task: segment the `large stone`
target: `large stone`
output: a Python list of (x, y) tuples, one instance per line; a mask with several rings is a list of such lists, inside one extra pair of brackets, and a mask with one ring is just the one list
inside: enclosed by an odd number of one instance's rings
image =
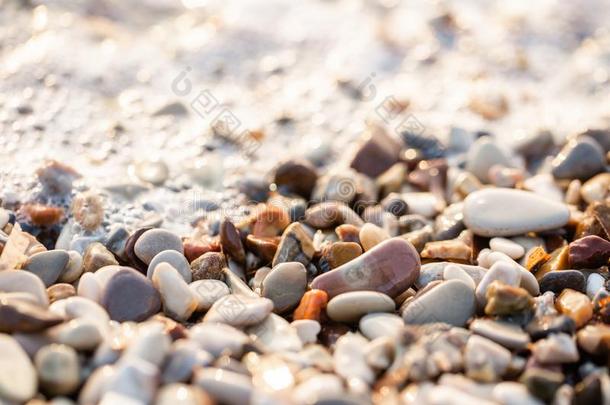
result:
[(386, 134), (384, 130), (375, 128), (365, 133), (360, 145), (351, 162), (350, 167), (370, 177), (377, 177), (398, 161), (399, 154), (401, 149), (400, 144), (397, 140)]
[(70, 256), (66, 250), (51, 250), (37, 253), (29, 257), (23, 267), (23, 269), (32, 273), (41, 278), (47, 287), (48, 287), (57, 281), (68, 264)]
[(120, 322), (129, 321), (143, 321), (158, 312), (161, 307), (161, 302), (159, 294), (150, 280), (135, 270), (123, 268), (111, 277), (106, 286), (102, 294), (101, 301), (101, 305), (105, 308), (112, 319)]
[(305, 292), (307, 284), (307, 272), (303, 264), (296, 262), (281, 263), (274, 267), (262, 281), (262, 296), (271, 299), (274, 304), (274, 311), (277, 313), (283, 313), (294, 309), (299, 303)]
[(585, 180), (604, 170), (606, 162), (605, 155), (599, 144), (592, 138), (586, 136), (582, 136), (568, 142), (552, 162), (552, 173), (555, 178), (560, 179), (576, 179)]
[(0, 334), (0, 402), (12, 402), (23, 403), (29, 400), (36, 394), (37, 388), (37, 377), (35, 369), (28, 356), (17, 341), (11, 335)]

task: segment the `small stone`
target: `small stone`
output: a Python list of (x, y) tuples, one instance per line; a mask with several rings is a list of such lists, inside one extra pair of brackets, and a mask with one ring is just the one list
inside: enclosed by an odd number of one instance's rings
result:
[(431, 282), (438, 280), (444, 280), (444, 270), (449, 266), (457, 266), (469, 275), (469, 277), (474, 281), (475, 285), (479, 284), (488, 270), (480, 266), (476, 266), (446, 262), (434, 262), (432, 263), (427, 263), (422, 265), (420, 275), (415, 285), (418, 289), (421, 289)]
[(362, 317), (359, 322), (359, 329), (363, 335), (372, 340), (382, 337), (392, 337), (390, 338), (398, 337), (404, 329), (405, 324), (403, 319), (398, 315), (387, 313), (370, 313)]
[(159, 264), (164, 263), (170, 264), (180, 275), (186, 283), (190, 283), (192, 279), (192, 275), (190, 266), (184, 255), (174, 250), (166, 250), (159, 253), (153, 258), (148, 266), (147, 277), (152, 280), (156, 268)]
[(569, 268), (569, 248), (567, 244), (562, 247), (558, 248), (552, 252), (548, 260), (543, 263), (540, 268), (536, 270), (535, 275), (537, 280), (541, 280), (544, 276), (550, 272), (560, 270), (564, 270)]
[(335, 269), (316, 277), (311, 284), (311, 288), (325, 290), (331, 298), (339, 294), (350, 291), (368, 290), (381, 292), (393, 297), (401, 293), (411, 286), (418, 279), (420, 268), (420, 262), (418, 253), (410, 243), (400, 238), (391, 238), (381, 243), (357, 258)]
[(360, 229), (359, 236), (359, 240), (365, 252), (369, 250), (383, 241), (389, 239), (390, 235), (386, 231), (379, 227), (371, 223), (367, 223)]
[(230, 405), (250, 404), (254, 390), (250, 378), (247, 376), (230, 371), (211, 367), (199, 369), (195, 373), (194, 379), (194, 384), (204, 390), (219, 403)]
[(533, 299), (525, 289), (505, 284), (500, 281), (493, 281), (488, 288), (486, 294), (487, 303), (485, 307), (485, 314), (490, 315), (509, 315), (531, 310), (533, 304)]
[(14, 299), (0, 298), (0, 332), (5, 333), (25, 332), (28, 333), (38, 332), (63, 322), (63, 318), (36, 304), (28, 302), (24, 300)]
[(53, 344), (44, 347), (35, 355), (35, 363), (41, 385), (43, 390), (53, 396), (58, 395), (70, 395), (78, 388), (80, 380), (80, 366), (76, 351), (70, 346)]
[(568, 316), (574, 320), (578, 329), (585, 325), (593, 316), (593, 308), (590, 299), (585, 295), (577, 291), (569, 289), (565, 289), (559, 296), (556, 301), (556, 306), (559, 312)]
[(251, 229), (251, 234), (258, 237), (272, 237), (277, 236), (283, 232), (290, 223), (290, 217), (287, 211), (282, 207), (271, 204), (260, 204), (253, 216), (252, 228)]
[(475, 333), (491, 340), (511, 350), (520, 350), (525, 349), (530, 342), (530, 337), (518, 325), (485, 319), (475, 319), (470, 325), (470, 330)]
[(140, 273), (132, 269), (124, 268), (119, 271), (111, 277), (103, 291), (100, 303), (107, 311), (111, 319), (119, 322), (130, 321), (141, 322), (158, 312), (161, 308), (161, 300), (159, 294), (153, 285), (153, 283)]
[(403, 162), (399, 162), (394, 164), (389, 168), (378, 176), (375, 181), (381, 196), (387, 196), (399, 192), (407, 175), (407, 165)]
[(159, 391), (156, 396), (155, 405), (212, 405), (215, 403), (212, 399), (205, 391), (198, 387), (190, 385), (173, 383), (175, 384), (164, 385)]
[(325, 291), (313, 289), (306, 292), (303, 296), (298, 306), (294, 312), (293, 319), (298, 320), (306, 319), (320, 321), (321, 312), (326, 308), (328, 301), (328, 295)]
[(73, 250), (68, 251), (69, 256), (69, 260), (67, 265), (63, 272), (60, 276), (58, 281), (62, 283), (72, 283), (79, 279), (83, 272), (83, 259), (82, 255), (78, 252)]
[(338, 322), (351, 323), (359, 321), (360, 318), (369, 313), (384, 312), (392, 312), (395, 308), (395, 303), (391, 298), (384, 294), (378, 292), (368, 291), (354, 291), (337, 295), (328, 302), (326, 312), (330, 319)]
[(569, 182), (565, 195), (565, 203), (572, 205), (579, 205), (581, 196), (582, 181), (576, 179)]
[(233, 327), (223, 323), (197, 323), (190, 331), (190, 340), (197, 342), (201, 349), (209, 353), (216, 358), (222, 354), (228, 354), (236, 358), (240, 358), (244, 350), (244, 346), (250, 341), (247, 334)]
[(272, 263), (274, 267), (280, 263), (287, 262), (299, 262), (306, 266), (310, 263), (315, 251), (311, 238), (300, 223), (296, 222), (288, 226), (283, 233), (277, 250)]
[(592, 273), (587, 277), (586, 288), (586, 294), (590, 299), (594, 299), (596, 295), (603, 287), (606, 281), (602, 275), (596, 273)]
[(295, 308), (299, 303), (305, 292), (307, 284), (307, 272), (304, 266), (298, 262), (286, 262), (275, 265), (262, 282), (262, 296), (273, 301), (274, 307), (274, 311), (281, 314), (289, 311)]
[(351, 162), (350, 167), (361, 173), (373, 178), (378, 176), (397, 162), (401, 148), (399, 142), (386, 133), (382, 128), (375, 128), (365, 132), (361, 140), (360, 145)]
[(581, 292), (585, 292), (585, 278), (582, 272), (575, 270), (561, 270), (559, 271), (552, 271), (544, 275), (540, 280), (540, 288), (541, 292), (551, 291), (558, 295), (565, 289), (567, 288)]
[(552, 175), (546, 173), (540, 174), (528, 178), (521, 183), (523, 189), (534, 192), (542, 197), (555, 201), (561, 202), (564, 201), (564, 193), (561, 187), (557, 183)]
[(489, 182), (488, 172), (491, 167), (495, 165), (500, 165), (509, 167), (511, 166), (509, 158), (505, 151), (500, 148), (490, 137), (481, 137), (473, 144), (468, 153), (466, 165), (466, 170), (472, 173), (481, 181), (485, 183)]
[(426, 243), (420, 255), (423, 260), (433, 260), (452, 261), (462, 263), (470, 263), (472, 258), (472, 248), (462, 241), (457, 239), (452, 240), (447, 240), (431, 242)]
[(577, 362), (579, 358), (578, 350), (574, 341), (571, 336), (564, 333), (557, 333), (549, 336), (536, 342), (531, 350), (534, 357), (538, 362), (545, 364), (570, 363)]
[(12, 336), (4, 334), (0, 334), (0, 365), (0, 399), (7, 401), (23, 403), (32, 398), (37, 393), (37, 378), (36, 371), (28, 356), (17, 341)]
[(349, 224), (344, 224), (336, 227), (335, 232), (339, 238), (343, 242), (351, 242), (359, 244), (360, 243), (359, 238), (359, 228), (353, 225)]
[(530, 232), (537, 232), (559, 228), (567, 224), (570, 214), (568, 207), (564, 204), (546, 199), (530, 192), (519, 190), (494, 188), (481, 190), (470, 194), (465, 201), (463, 214), (465, 225), (477, 235), (490, 237), (497, 236), (507, 236), (518, 235)]
[(21, 206), (20, 210), (29, 220), (33, 225), (41, 227), (50, 227), (60, 222), (64, 216), (64, 210), (59, 207), (50, 206), (41, 204), (28, 203)]
[(475, 191), (479, 190), (484, 187), (476, 176), (469, 172), (461, 172), (457, 177), (454, 183), (454, 188), (457, 193), (464, 198)]
[(339, 338), (336, 343), (333, 355), (334, 365), (334, 369), (337, 374), (347, 380), (355, 379), (359, 379), (369, 384), (373, 382), (375, 378), (375, 374), (366, 361), (366, 355), (365, 350), (368, 342), (364, 337), (356, 333), (348, 332)]
[(64, 250), (52, 250), (48, 251), (40, 252), (29, 257), (27, 261), (23, 264), (23, 269), (36, 275), (41, 278), (47, 287), (56, 282), (66, 267), (70, 257), (68, 253)]
[(434, 226), (435, 232), (434, 238), (439, 241), (442, 240), (453, 239), (459, 236), (459, 235), (465, 228), (463, 221), (463, 203), (455, 203), (447, 207), (440, 215), (436, 217)]
[(189, 284), (189, 288), (197, 301), (197, 311), (207, 311), (217, 301), (221, 298), (231, 293), (229, 288), (223, 281), (212, 279), (204, 279), (195, 281)]
[(473, 279), (467, 272), (457, 265), (452, 264), (445, 267), (443, 271), (443, 276), (442, 276), (444, 280), (450, 280), (455, 279), (463, 282), (467, 285), (474, 291), (476, 287), (475, 281)]
[(148, 160), (144, 160), (139, 162), (134, 165), (134, 173), (141, 181), (151, 183), (158, 186), (163, 184), (167, 179), (169, 175), (169, 169), (166, 164), (162, 161)]
[(577, 336), (578, 345), (588, 353), (596, 355), (610, 353), (610, 325), (598, 323), (600, 324), (589, 325), (578, 331)]
[(458, 280), (449, 280), (443, 282), (419, 296), (416, 296), (407, 306), (402, 314), (405, 323), (410, 324), (422, 324), (438, 322), (444, 322), (456, 326), (463, 327), (471, 316), (475, 314), (476, 304), (473, 292), (469, 286), (463, 282)]
[(337, 201), (328, 201), (316, 204), (307, 209), (305, 215), (305, 223), (316, 229), (326, 229), (345, 224), (361, 227), (364, 223), (357, 213), (355, 212), (345, 204)]
[(407, 202), (402, 198), (400, 194), (393, 192), (387, 195), (380, 203), (385, 212), (389, 213), (393, 215), (398, 218), (404, 215), (408, 215), (409, 209)]
[(265, 263), (271, 263), (276, 253), (279, 244), (280, 238), (276, 237), (257, 237), (251, 234), (246, 237), (246, 245), (249, 251), (255, 254), (261, 260)]
[(538, 340), (546, 337), (552, 334), (559, 333), (566, 333), (571, 335), (576, 329), (575, 322), (570, 317), (563, 315), (543, 315), (545, 316), (533, 318), (526, 327), (527, 333), (531, 336), (533, 340)]
[(300, 159), (293, 159), (280, 163), (274, 170), (273, 177), (273, 181), (279, 188), (291, 193), (295, 193), (305, 198), (309, 198), (318, 178), (317, 172), (314, 166), (306, 160)]
[(50, 328), (47, 332), (48, 336), (55, 342), (67, 345), (77, 350), (88, 351), (95, 349), (102, 341), (103, 337), (100, 328), (99, 321), (83, 317), (74, 319), (68, 322)]
[(223, 253), (234, 260), (238, 263), (245, 263), (246, 255), (241, 239), (239, 231), (235, 227), (232, 222), (225, 218), (220, 225), (220, 241)]
[(0, 272), (0, 292), (23, 292), (28, 293), (34, 296), (39, 304), (44, 307), (48, 307), (49, 301), (44, 284), (40, 278), (31, 273), (20, 270), (4, 270)]
[(421, 215), (427, 218), (432, 218), (438, 213), (445, 209), (446, 205), (444, 200), (440, 198), (436, 195), (430, 192), (409, 192), (401, 194), (401, 196), (409, 206), (411, 212), (409, 213)]
[(358, 243), (352, 242), (336, 242), (329, 245), (322, 250), (322, 256), (319, 263), (326, 263), (329, 270), (336, 268), (358, 257), (362, 254), (362, 248)]
[(234, 326), (245, 326), (254, 325), (259, 323), (273, 311), (273, 302), (266, 298), (256, 298), (244, 296), (239, 296), (234, 294), (230, 294), (221, 298), (215, 302), (206, 314), (203, 322), (222, 323)]
[(604, 171), (606, 162), (604, 152), (596, 141), (589, 137), (585, 136), (581, 136), (568, 142), (557, 156), (552, 163), (552, 173), (555, 178), (560, 179), (575, 179), (586, 180), (598, 173)]
[(575, 240), (570, 243), (568, 248), (569, 262), (570, 266), (574, 268), (596, 268), (607, 265), (609, 264), (610, 254), (610, 242), (595, 235), (591, 235)]
[(594, 176), (584, 183), (580, 189), (580, 195), (586, 203), (590, 204), (594, 202), (603, 202), (607, 197), (609, 193), (610, 187), (610, 173), (601, 173)]
[(532, 367), (525, 370), (519, 379), (521, 383), (527, 386), (529, 391), (534, 395), (547, 403), (551, 402), (555, 395), (555, 393), (564, 382), (566, 377), (560, 372), (550, 370), (536, 367)]
[(156, 254), (166, 250), (174, 250), (183, 253), (183, 247), (181, 239), (175, 234), (169, 231), (162, 229), (150, 229), (142, 234), (137, 240), (134, 246), (134, 251), (137, 257), (145, 263), (149, 264)]
[(499, 237), (495, 237), (490, 240), (489, 245), (492, 250), (501, 252), (516, 260), (521, 258), (525, 253), (525, 249), (520, 245), (516, 243), (509, 239)]
[(321, 329), (320, 323), (318, 321), (306, 319), (296, 320), (291, 323), (291, 326), (296, 329), (297, 333), (303, 344), (317, 343), (317, 336)]
[[(489, 181), (497, 187), (513, 188), (517, 183), (522, 182), (524, 178), (524, 174), (522, 170), (501, 165), (494, 165), (489, 168), (488, 175)], [(534, 191), (525, 184), (532, 179), (532, 177), (524, 182), (525, 187), (530, 190)]]
[(192, 293), (187, 284), (177, 270), (168, 263), (160, 263), (155, 269), (152, 279), (154, 286), (159, 292), (163, 306), (163, 310), (166, 315), (178, 321), (186, 321), (192, 314), (197, 309), (198, 301)]
[(464, 355), (465, 369), (468, 377), (481, 382), (491, 382), (498, 381), (508, 370), (511, 359), (511, 354), (509, 350), (490, 340), (477, 335), (472, 335), (468, 340), (466, 345)]
[(188, 261), (191, 263), (198, 258), (204, 254), (210, 252), (221, 252), (221, 247), (219, 242), (217, 238), (213, 238), (208, 236), (209, 237), (193, 238), (185, 238), (183, 244), (184, 250), (184, 254)]
[(92, 191), (89, 191), (77, 194), (73, 199), (71, 208), (74, 219), (81, 227), (88, 231), (94, 231), (100, 226), (104, 218), (104, 208), (102, 199), (100, 195)]
[(272, 313), (261, 322), (247, 329), (247, 331), (252, 339), (261, 346), (265, 351), (274, 353), (283, 352), (298, 352), (303, 348), (303, 344), (297, 332), (296, 328), (292, 327), (288, 321), (278, 315)]
[(119, 263), (111, 252), (102, 244), (98, 242), (94, 242), (88, 246), (83, 257), (83, 268), (84, 272), (94, 272), (103, 267), (111, 265), (118, 265)]
[(76, 295), (76, 290), (73, 285), (65, 283), (59, 283), (51, 286), (47, 288), (47, 292), (50, 302), (50, 303), (67, 298), (71, 297)]
[(551, 259), (551, 255), (546, 252), (542, 246), (537, 246), (528, 252), (526, 259), (526, 263), (525, 266), (527, 270), (534, 273), (538, 271), (543, 265)]
[[(110, 378), (105, 388), (106, 393), (117, 394), (128, 398), (135, 402), (135, 404), (151, 403), (157, 387), (159, 376), (159, 371), (156, 366), (144, 360), (135, 357), (131, 357), (119, 362), (116, 366), (116, 370), (115, 375)], [(122, 404), (127, 402), (119, 396), (114, 402), (108, 399), (107, 404), (119, 403)], [(101, 405), (106, 405), (105, 399), (102, 399)]]
[(492, 265), (492, 267), (487, 271), (478, 285), (476, 291), (476, 295), (479, 306), (484, 307), (487, 302), (487, 292), (492, 283), (496, 281), (500, 281), (505, 284), (513, 286), (519, 286), (521, 279), (521, 275), (515, 266), (505, 262), (500, 261)]
[(218, 252), (208, 252), (195, 259), (191, 264), (192, 280), (194, 281), (206, 279), (214, 279), (224, 281), (224, 274), (223, 270), (226, 266), (225, 258), (223, 254)]

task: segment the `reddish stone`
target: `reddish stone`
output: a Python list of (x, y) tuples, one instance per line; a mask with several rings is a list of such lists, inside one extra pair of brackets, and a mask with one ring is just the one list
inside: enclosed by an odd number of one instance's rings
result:
[(608, 260), (610, 259), (610, 242), (598, 236), (591, 235), (575, 240), (569, 244), (569, 262), (571, 267), (576, 268), (597, 268), (608, 264)]

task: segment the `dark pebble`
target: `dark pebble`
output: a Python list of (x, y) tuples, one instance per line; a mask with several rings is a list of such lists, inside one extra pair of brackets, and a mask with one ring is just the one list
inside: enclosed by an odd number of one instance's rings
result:
[(206, 279), (214, 279), (224, 281), (225, 278), (223, 270), (227, 264), (224, 255), (218, 252), (206, 252), (191, 263), (192, 279), (194, 281)]
[(564, 289), (569, 288), (580, 292), (584, 292), (586, 287), (586, 279), (582, 272), (575, 270), (559, 270), (557, 271), (552, 271), (544, 275), (539, 282), (541, 293), (548, 291), (552, 291), (557, 295), (561, 293)]
[(607, 265), (610, 258), (610, 242), (598, 236), (590, 235), (576, 240), (570, 243), (568, 253), (570, 266), (576, 268), (595, 268)]
[(413, 133), (414, 132), (403, 131), (401, 136), (406, 147), (420, 151), (424, 159), (435, 159), (444, 157), (446, 153), (446, 148), (435, 136)]
[(102, 294), (101, 300), (101, 304), (107, 311), (111, 319), (119, 322), (130, 321), (140, 322), (145, 320), (160, 311), (161, 307), (161, 302), (159, 294), (149, 279), (140, 273), (130, 268), (124, 268), (112, 276)]
[(12, 299), (0, 299), (0, 332), (6, 333), (23, 332), (29, 333), (34, 332), (38, 332), (63, 322), (63, 318), (56, 314), (44, 308), (29, 302)]
[(531, 336), (532, 340), (537, 340), (545, 338), (549, 335), (555, 333), (566, 333), (571, 335), (575, 332), (576, 328), (575, 322), (572, 319), (565, 315), (546, 315), (540, 318), (536, 318), (529, 322), (525, 328), (525, 331)]
[(381, 129), (374, 129), (364, 135), (364, 139), (354, 156), (351, 162), (350, 167), (361, 173), (373, 178), (378, 176), (398, 161), (399, 155), (401, 148), (399, 143), (393, 138), (392, 138)]
[(284, 190), (290, 193), (295, 193), (305, 198), (309, 198), (318, 178), (317, 172), (314, 166), (306, 160), (300, 159), (294, 159), (283, 162), (276, 167), (273, 177), (273, 181), (282, 191)]
[(400, 217), (407, 214), (409, 209), (407, 202), (402, 198), (400, 194), (396, 193), (390, 193), (381, 201), (381, 205), (385, 211), (390, 213), (397, 217)]
[(225, 218), (220, 225), (220, 242), (224, 253), (238, 263), (244, 263), (246, 258), (245, 250), (241, 240), (239, 232), (231, 221)]

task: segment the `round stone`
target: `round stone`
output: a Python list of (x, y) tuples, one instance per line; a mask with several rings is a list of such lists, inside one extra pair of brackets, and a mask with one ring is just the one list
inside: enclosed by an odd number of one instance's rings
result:
[(94, 320), (82, 317), (84, 318), (77, 318), (49, 329), (48, 334), (53, 340), (53, 341), (67, 345), (77, 350), (87, 351), (95, 349), (101, 342), (103, 338), (99, 322)]
[(53, 285), (47, 289), (47, 293), (49, 297), (50, 302), (52, 303), (59, 300), (71, 297), (76, 295), (76, 290), (73, 285), (65, 283), (59, 283)]
[(12, 402), (23, 403), (29, 400), (36, 394), (37, 388), (37, 378), (36, 371), (28, 356), (17, 341), (12, 336), (4, 334), (0, 334), (0, 400), (4, 400)]
[(559, 295), (564, 289), (569, 288), (581, 292), (585, 292), (586, 283), (584, 274), (577, 270), (558, 270), (556, 271), (552, 271), (544, 275), (539, 282), (541, 292), (551, 291), (557, 295)]
[(57, 281), (68, 264), (70, 257), (67, 251), (63, 250), (50, 250), (37, 253), (29, 257), (25, 263), (23, 269), (36, 275), (42, 280), (47, 287), (51, 285)]
[(477, 235), (490, 237), (495, 236), (509, 236), (518, 235), (530, 232), (537, 232), (559, 228), (567, 224), (570, 216), (569, 208), (565, 204), (553, 201), (529, 192), (520, 190), (495, 188), (476, 191), (468, 195), (465, 201), (463, 214), (465, 225)]
[(209, 368), (203, 368), (197, 371), (194, 378), (194, 384), (202, 388), (214, 398), (218, 403), (235, 404), (245, 404), (250, 403), (254, 388), (253, 387), (249, 376), (226, 370), (211, 367)]
[(152, 280), (156, 266), (161, 263), (169, 263), (181, 275), (185, 282), (190, 283), (192, 279), (191, 267), (183, 254), (175, 250), (166, 250), (155, 255), (148, 266), (147, 277)]
[(404, 320), (398, 315), (386, 313), (371, 313), (364, 316), (360, 319), (359, 326), (361, 333), (369, 339), (373, 340), (379, 337), (397, 337), (404, 328)]
[(456, 326), (463, 327), (469, 319), (475, 312), (476, 307), (474, 294), (470, 287), (464, 282), (457, 280), (448, 280), (432, 288), (408, 304), (402, 314), (405, 323), (410, 324), (421, 324), (437, 322), (444, 322)]
[(529, 335), (522, 330), (518, 325), (502, 322), (486, 319), (475, 319), (470, 325), (470, 330), (475, 333), (491, 340), (509, 349), (523, 350), (530, 341)]
[(467, 155), (466, 170), (472, 173), (481, 181), (485, 183), (489, 182), (489, 170), (493, 165), (511, 166), (510, 160), (506, 152), (499, 147), (491, 138), (486, 136), (478, 139), (471, 147)]
[(41, 385), (44, 391), (52, 395), (68, 395), (75, 391), (79, 384), (79, 377), (80, 369), (78, 357), (76, 351), (71, 347), (65, 345), (51, 344), (40, 349), (35, 357), (35, 363)]
[(153, 284), (160, 293), (164, 311), (166, 315), (178, 321), (186, 321), (197, 308), (198, 302), (186, 283), (177, 270), (167, 263), (160, 263), (156, 268), (153, 277)]
[(451, 264), (451, 265), (446, 266), (443, 272), (443, 280), (450, 280), (454, 279), (459, 280), (465, 283), (474, 291), (476, 287), (474, 280), (470, 276), (467, 272), (463, 270), (460, 266)]
[(222, 323), (234, 326), (246, 326), (258, 324), (268, 316), (273, 311), (273, 302), (266, 298), (257, 298), (233, 294), (231, 294), (221, 298), (215, 302), (206, 314), (204, 318), (204, 322)]
[(331, 298), (345, 292), (367, 290), (380, 292), (394, 297), (408, 289), (418, 278), (421, 265), (419, 255), (411, 243), (401, 238), (396, 237), (383, 241), (362, 255), (335, 269), (316, 277), (311, 284), (311, 288), (325, 290)]
[(6, 270), (4, 271), (0, 271), (0, 292), (23, 292), (28, 293), (34, 296), (39, 304), (45, 307), (49, 306), (49, 301), (45, 286), (41, 279), (35, 275), (29, 272), (20, 270)]
[(522, 257), (525, 253), (525, 249), (520, 245), (516, 243), (509, 239), (500, 237), (494, 237), (489, 241), (490, 248), (494, 251), (498, 251), (504, 253), (513, 259), (518, 259)]
[(112, 319), (120, 322), (129, 321), (143, 321), (158, 312), (161, 307), (161, 302), (159, 294), (150, 280), (138, 272), (132, 269), (124, 268), (117, 272), (111, 277), (102, 293), (100, 303), (105, 308)]
[(158, 161), (147, 160), (136, 163), (134, 166), (134, 171), (137, 177), (142, 181), (151, 183), (155, 185), (160, 185), (164, 183), (167, 179), (169, 175), (169, 169), (163, 161)]
[(372, 291), (355, 291), (340, 294), (331, 299), (328, 303), (326, 311), (329, 318), (335, 321), (348, 323), (357, 322), (363, 316), (370, 313), (383, 312), (392, 312), (395, 308), (395, 303), (388, 295)]
[(134, 247), (135, 255), (146, 264), (150, 264), (155, 255), (166, 250), (174, 250), (183, 253), (183, 247), (182, 242), (179, 236), (169, 231), (162, 229), (152, 229), (143, 233), (137, 240)]
[(307, 272), (304, 266), (299, 262), (285, 262), (274, 266), (267, 276), (262, 280), (262, 296), (270, 299), (274, 305), (274, 311), (277, 313), (283, 313), (294, 309), (299, 303), (305, 292), (307, 284)]
[(369, 250), (383, 241), (389, 239), (390, 235), (383, 229), (371, 223), (366, 223), (360, 230), (359, 235), (359, 239), (362, 246), (365, 251)]
[(321, 329), (321, 325), (318, 321), (306, 319), (301, 320), (295, 320), (290, 324), (296, 331), (303, 344), (315, 343), (317, 340), (317, 336)]
[(560, 179), (575, 179), (586, 180), (598, 173), (605, 170), (606, 161), (604, 152), (595, 140), (587, 136), (582, 136), (568, 142), (557, 156), (552, 162), (552, 173), (555, 178)]
[(166, 385), (161, 388), (158, 393), (155, 400), (155, 405), (212, 405), (215, 403), (206, 392), (200, 388), (195, 386), (175, 383)]

